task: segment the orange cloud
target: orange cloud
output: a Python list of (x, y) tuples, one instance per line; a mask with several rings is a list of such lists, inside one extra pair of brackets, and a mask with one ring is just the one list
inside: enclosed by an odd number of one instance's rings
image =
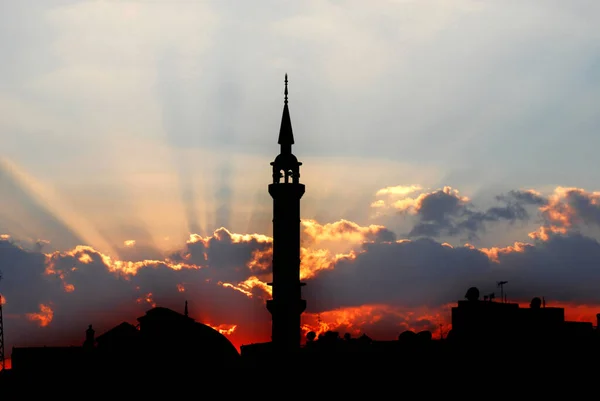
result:
[(258, 250), (253, 251), (252, 256), (250, 260), (247, 264), (247, 267), (253, 272), (260, 272), (268, 270), (271, 266), (273, 254), (272, 246), (264, 250), (256, 249)]
[[(352, 251), (347, 254), (334, 254), (326, 249), (317, 249), (301, 248), (300, 280), (302, 280), (314, 277), (318, 271), (328, 269), (333, 269), (338, 261), (343, 260), (354, 260), (359, 252)], [(256, 276), (252, 276), (244, 281), (236, 284), (225, 282), (218, 282), (219, 285), (241, 292), (249, 297), (253, 297), (253, 289), (256, 288), (263, 291), (265, 295), (272, 295), (272, 288), (266, 284), (268, 283)], [(265, 251), (255, 251), (252, 258), (248, 264), (251, 270), (265, 270), (270, 267), (272, 260), (272, 247)]]
[(131, 275), (135, 275), (141, 269), (145, 267), (151, 267), (159, 265), (164, 265), (174, 270), (189, 269), (197, 269), (201, 267), (192, 264), (182, 263), (173, 263), (166, 260), (153, 260), (131, 261), (117, 260), (94, 249), (93, 247), (80, 245), (69, 251), (56, 251), (46, 255), (46, 274), (55, 274), (59, 276), (66, 272), (60, 271), (56, 268), (56, 261), (68, 257), (72, 257), (82, 264), (90, 264), (94, 262), (95, 258), (98, 259), (107, 267), (108, 271), (126, 276)]
[[(305, 334), (312, 331), (319, 335), (329, 331), (339, 331), (357, 336), (363, 333), (371, 336), (373, 331), (380, 333), (386, 332), (390, 339), (395, 339), (402, 331), (411, 330), (417, 332), (423, 330), (431, 330), (433, 335), (439, 336), (439, 329), (441, 324), (446, 333), (449, 329), (450, 317), (449, 307), (442, 307), (437, 310), (430, 310), (422, 308), (418, 310), (411, 310), (396, 306), (379, 304), (343, 308), (319, 313), (304, 313), (302, 329)], [(374, 338), (378, 340), (387, 338)]]
[(567, 228), (550, 225), (551, 226), (543, 226), (539, 227), (537, 231), (532, 232), (528, 233), (529, 237), (535, 240), (547, 241), (552, 234), (567, 234)]
[(218, 284), (226, 288), (230, 288), (236, 291), (238, 291), (251, 298), (253, 297), (253, 289), (257, 288), (261, 290), (270, 296), (272, 295), (272, 291), (271, 287), (267, 285), (267, 283), (261, 280), (255, 276), (252, 276), (244, 281), (235, 285), (230, 283), (224, 282), (218, 282)]
[(211, 239), (223, 240), (225, 236), (230, 237), (233, 243), (249, 242), (254, 241), (261, 243), (272, 243), (272, 238), (268, 236), (261, 234), (242, 234), (232, 233), (224, 227), (222, 227), (214, 231), (213, 235), (204, 237), (200, 235), (196, 234), (191, 234), (187, 242), (189, 244), (200, 242), (207, 248), (209, 247)]
[[(411, 330), (417, 332), (423, 330), (431, 330), (433, 338), (439, 338), (448, 334), (452, 327), (451, 322), (451, 308), (457, 304), (452, 303), (432, 309), (420, 308), (407, 309), (399, 306), (383, 305), (367, 305), (344, 308), (318, 313), (306, 313), (302, 315), (303, 320), (302, 331), (306, 334), (311, 331), (319, 335), (329, 331), (338, 331), (342, 335), (349, 332), (352, 336), (358, 336), (364, 333), (375, 339), (384, 340), (396, 339), (398, 334), (406, 330)], [(600, 313), (600, 305), (583, 305), (564, 303), (547, 302), (547, 306), (564, 308), (566, 321), (590, 322), (596, 325), (597, 319), (595, 314)], [(529, 308), (529, 302), (518, 301), (519, 307), (524, 308)], [(383, 332), (388, 333), (386, 338), (381, 336)], [(380, 335), (372, 335), (373, 330)], [(379, 331), (377, 325), (381, 325)]]
[(359, 252), (355, 251), (351, 251), (346, 254), (334, 254), (326, 249), (322, 249), (312, 250), (314, 249), (301, 248), (301, 254), (300, 277), (302, 279), (307, 279), (313, 277), (321, 270), (333, 269), (338, 261), (343, 260), (354, 260)]
[(30, 313), (26, 314), (27, 319), (31, 321), (36, 322), (42, 327), (46, 327), (51, 323), (53, 319), (54, 313), (50, 306), (43, 304), (39, 304), (40, 312), (36, 313)]
[(124, 246), (129, 247), (134, 247), (136, 243), (136, 240), (127, 240), (125, 241), (124, 242)]
[[(364, 227), (346, 220), (342, 220), (322, 225), (314, 220), (301, 220), (305, 236), (310, 237), (301, 248), (300, 279), (312, 278), (321, 270), (333, 269), (339, 260), (354, 260), (362, 250), (350, 250), (346, 252), (335, 252), (329, 249), (340, 243), (344, 248), (360, 245), (369, 240), (369, 236), (375, 235), (386, 228), (384, 226), (372, 225)], [(251, 271), (257, 274), (240, 283), (219, 282), (219, 285), (241, 292), (249, 297), (253, 297), (253, 289), (258, 288), (268, 295), (272, 294), (271, 289), (264, 280), (258, 277), (272, 266), (272, 245), (266, 248), (254, 250), (247, 266)], [(263, 243), (272, 243), (272, 238), (255, 234), (249, 235), (232, 234), (226, 231), (231, 235), (240, 240), (247, 241), (257, 241)], [(207, 245), (210, 238), (206, 237), (194, 236), (194, 242), (201, 241)], [(318, 248), (319, 243), (329, 242), (327, 248)]]
[(177, 284), (177, 288), (178, 292), (185, 292), (185, 288), (183, 284)]
[[(566, 234), (568, 230), (574, 226), (583, 222), (583, 218), (576, 205), (573, 198), (585, 199), (591, 205), (598, 207), (600, 204), (600, 192), (588, 192), (583, 189), (572, 187), (557, 187), (554, 191), (547, 199), (547, 203), (539, 207), (539, 210), (547, 221), (547, 224), (541, 227), (537, 230), (528, 234), (530, 238), (543, 241), (547, 241), (552, 234)], [(528, 192), (541, 197), (541, 194), (530, 189)]]
[(206, 325), (212, 328), (222, 334), (227, 336), (232, 335), (235, 331), (237, 327), (237, 325), (233, 324), (221, 324), (217, 326), (214, 326), (210, 324), (207, 323), (203, 323)]
[(492, 262), (499, 263), (499, 255), (511, 253), (516, 252), (520, 252), (520, 253), (524, 252), (528, 248), (533, 247), (533, 245), (527, 243), (521, 242), (515, 242), (513, 246), (502, 247), (480, 248), (479, 250), (488, 256), (488, 257)]
[(308, 219), (302, 221), (303, 231), (308, 240), (312, 242), (337, 241), (349, 241), (355, 243), (361, 243), (368, 239), (370, 235), (374, 235), (387, 228), (380, 225), (371, 225), (364, 227), (357, 224), (357, 223), (342, 219), (333, 223), (328, 223), (323, 225), (314, 220)]
[(63, 290), (69, 293), (74, 291), (75, 289), (74, 285), (67, 282), (64, 272), (56, 269), (55, 259), (46, 254), (45, 262), (46, 264), (45, 275), (54, 275), (58, 277), (61, 281), (63, 286)]
[(156, 307), (156, 304), (153, 299), (153, 294), (150, 292), (136, 299), (136, 303), (140, 304), (145, 303), (146, 303), (152, 306), (152, 308)]

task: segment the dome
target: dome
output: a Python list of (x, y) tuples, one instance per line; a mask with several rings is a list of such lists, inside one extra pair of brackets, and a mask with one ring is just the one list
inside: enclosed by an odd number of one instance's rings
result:
[(400, 341), (409, 341), (413, 340), (416, 336), (416, 334), (414, 331), (410, 330), (407, 330), (399, 334), (398, 339)]
[(203, 343), (202, 349), (202, 353), (207, 354), (218, 354), (220, 355), (215, 355), (226, 359), (233, 360), (240, 356), (237, 350), (227, 337), (218, 331), (211, 327), (201, 323), (195, 322), (192, 335), (194, 338)]
[(295, 155), (294, 155), (290, 153), (286, 153), (284, 154), (280, 154), (275, 158), (274, 165), (283, 167), (288, 168), (294, 167), (298, 165), (299, 164), (298, 160)]
[(169, 360), (176, 360), (182, 363), (194, 363), (200, 361), (204, 363), (223, 366), (234, 364), (238, 361), (240, 356), (234, 345), (221, 333), (209, 326), (195, 321), (191, 318), (167, 308), (157, 307), (148, 311), (145, 316), (138, 318), (143, 345), (145, 347), (162, 349), (164, 357)]

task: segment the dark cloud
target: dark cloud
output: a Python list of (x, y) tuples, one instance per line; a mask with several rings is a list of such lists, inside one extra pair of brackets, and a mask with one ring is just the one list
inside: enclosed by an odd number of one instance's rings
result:
[(523, 221), (529, 219), (529, 214), (525, 207), (524, 201), (530, 201), (533, 199), (519, 199), (520, 193), (511, 194), (495, 197), (504, 205), (491, 207), (483, 211), (477, 210), (471, 202), (461, 196), (451, 188), (447, 187), (421, 196), (416, 209), (417, 221), (409, 233), (408, 237), (440, 237), (446, 235), (452, 236), (459, 235), (466, 235), (469, 240), (477, 239), (479, 233), (485, 230), (485, 224), (490, 222), (507, 221), (512, 223), (516, 221)]
[(525, 204), (536, 205), (541, 206), (547, 204), (548, 200), (542, 195), (532, 191), (515, 190), (511, 190), (506, 194), (497, 196), (497, 199), (500, 200), (510, 201), (511, 198), (521, 203)]
[[(252, 258), (253, 247), (259, 250), (263, 245), (256, 241), (234, 243), (230, 235), (220, 232), (208, 242), (208, 259), (194, 265), (181, 256), (191, 254), (190, 258), (199, 259), (198, 253), (203, 254), (202, 247), (194, 243), (180, 252), (180, 265), (164, 260), (138, 262), (113, 260), (89, 247), (80, 247), (67, 252), (55, 252), (47, 255), (35, 250), (28, 250), (9, 240), (0, 240), (0, 267), (5, 278), (0, 284), (0, 291), (6, 299), (6, 339), (11, 346), (80, 338), (88, 324), (93, 324), (101, 332), (124, 320), (132, 322), (155, 304), (183, 311), (184, 300), (188, 300), (191, 314), (200, 321), (213, 325), (237, 325), (238, 327), (231, 337), (232, 341), (244, 342), (261, 340), (268, 335), (270, 317), (264, 306), (264, 298), (250, 298), (242, 292), (223, 286), (222, 282), (237, 283), (246, 279), (251, 274), (245, 264)], [(37, 322), (28, 318), (28, 314), (40, 313), (41, 304), (52, 309), (52, 322), (46, 327), (39, 327)]]
[(257, 272), (252, 272), (248, 264), (253, 258), (254, 252), (262, 252), (271, 247), (270, 243), (264, 242), (253, 235), (242, 241), (233, 238), (232, 234), (224, 228), (219, 228), (212, 236), (207, 239), (197, 236), (187, 243), (183, 249), (171, 254), (169, 258), (175, 263), (184, 262), (202, 267), (209, 277), (214, 280), (235, 283), (243, 281)]
[[(564, 235), (553, 235), (548, 241), (524, 244), (516, 248), (481, 250), (467, 246), (451, 248), (429, 239), (421, 239), (396, 243), (366, 244), (363, 252), (354, 260), (341, 260), (333, 270), (322, 271), (313, 279), (309, 280), (305, 292), (310, 310), (319, 311), (370, 304), (388, 304), (406, 307), (439, 306), (461, 299), (469, 286), (478, 286), (482, 294), (498, 292), (495, 283), (500, 280), (508, 280), (507, 291), (512, 299), (525, 301), (535, 296), (543, 296), (552, 301), (599, 304), (600, 298), (596, 283), (600, 280), (600, 245), (597, 240), (577, 234)], [(497, 252), (497, 263), (487, 256), (493, 251)]]
[[(166, 257), (142, 260), (114, 260), (88, 247), (78, 247), (69, 251), (44, 253), (44, 246), (29, 249), (9, 239), (0, 239), (0, 268), (5, 273), (0, 289), (7, 301), (5, 310), (7, 340), (10, 345), (49, 343), (55, 341), (80, 341), (87, 324), (94, 324), (99, 333), (125, 320), (131, 322), (155, 304), (183, 311), (184, 301), (188, 299), (192, 316), (210, 325), (233, 324), (239, 326), (230, 338), (238, 344), (269, 339), (270, 316), (263, 304), (268, 295), (260, 286), (269, 280), (270, 239), (259, 235), (238, 235), (221, 228), (209, 237), (192, 236), (186, 244)], [(313, 222), (304, 227), (307, 238), (345, 242), (344, 235), (362, 235), (365, 240), (355, 257), (340, 258), (331, 269), (324, 268), (308, 279), (303, 293), (308, 302), (307, 319), (314, 314), (330, 314), (341, 308), (355, 308), (346, 321), (340, 321), (340, 331), (368, 330), (369, 335), (384, 338), (394, 337), (404, 329), (436, 328), (440, 316), (406, 312), (413, 310), (434, 311), (463, 298), (468, 286), (478, 286), (482, 294), (497, 292), (496, 281), (506, 280), (509, 299), (525, 302), (535, 296), (544, 296), (549, 302), (600, 304), (600, 296), (595, 285), (600, 279), (600, 245), (596, 239), (573, 232), (550, 235), (547, 240), (504, 248), (478, 249), (470, 246), (452, 247), (429, 238), (399, 241), (390, 230), (375, 226), (367, 228), (343, 221), (324, 225)], [(27, 317), (41, 311), (42, 304), (53, 311), (52, 321), (46, 328)], [(513, 216), (501, 208), (486, 210), (486, 216)], [(303, 263), (319, 263), (318, 258), (332, 258), (331, 253), (320, 257), (318, 252)], [(519, 203), (523, 198), (513, 196), (504, 203), (516, 211), (512, 202)], [(309, 240), (305, 245), (319, 249), (325, 242)], [(436, 219), (442, 216), (433, 212), (425, 215)], [(373, 306), (372, 317), (364, 306)], [(456, 211), (449, 201), (446, 210)]]
[(427, 305), (438, 306), (457, 298), (468, 284), (480, 281), (478, 278), (489, 271), (491, 262), (487, 256), (480, 251), (469, 248), (451, 248), (429, 239), (420, 239), (413, 241), (386, 243), (365, 244), (363, 253), (359, 254), (355, 260), (344, 260), (337, 263), (335, 269), (323, 271), (313, 280), (309, 280), (305, 291), (309, 304), (309, 309), (315, 311), (371, 304), (388, 304), (412, 307)]
[[(547, 196), (531, 191), (512, 191), (508, 194), (522, 204), (527, 205), (534, 205), (538, 207), (538, 221), (547, 232), (575, 232), (587, 228), (596, 228), (600, 227), (600, 193), (596, 192), (590, 192), (577, 188), (567, 188), (557, 187), (553, 193)], [(537, 234), (537, 236), (543, 237), (543, 235)]]
[(44, 275), (46, 267), (44, 254), (26, 250), (16, 245), (13, 241), (0, 239), (0, 269), (3, 273), (3, 279), (0, 283), (0, 291), (9, 303), (14, 304), (7, 313), (23, 314), (38, 311), (40, 302), (49, 302), (55, 294), (62, 292), (61, 282)]

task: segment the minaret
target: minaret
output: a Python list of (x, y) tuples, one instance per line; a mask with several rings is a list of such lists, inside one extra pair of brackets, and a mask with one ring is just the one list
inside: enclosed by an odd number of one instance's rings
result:
[(94, 348), (95, 342), (95, 331), (92, 326), (91, 323), (86, 331), (86, 337), (83, 347), (89, 349)]
[(273, 168), (273, 183), (269, 185), (269, 192), (273, 200), (273, 259), (272, 263), (273, 281), (268, 284), (272, 286), (272, 299), (267, 301), (267, 308), (272, 315), (272, 342), (276, 352), (286, 352), (298, 350), (300, 346), (301, 332), (301, 315), (306, 307), (306, 301), (301, 298), (301, 286), (306, 285), (300, 282), (300, 200), (305, 191), (305, 186), (299, 182), (299, 168), (301, 164), (292, 153), (292, 147), (294, 140), (288, 106), (287, 74), (285, 75), (284, 106), (278, 142), (280, 146), (280, 153), (271, 164)]

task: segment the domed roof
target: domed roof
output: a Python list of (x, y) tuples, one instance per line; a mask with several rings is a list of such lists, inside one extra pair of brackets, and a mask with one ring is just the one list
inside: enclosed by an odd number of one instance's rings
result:
[(290, 167), (298, 165), (298, 160), (296, 156), (290, 153), (283, 153), (278, 155), (275, 159), (274, 163), (273, 163), (275, 166)]
[(140, 334), (151, 344), (161, 343), (168, 344), (168, 348), (175, 353), (184, 353), (191, 359), (197, 358), (206, 362), (227, 364), (235, 362), (240, 356), (234, 345), (221, 333), (209, 326), (198, 322), (191, 318), (167, 308), (157, 307), (146, 312), (146, 314), (138, 319), (140, 323)]
[(222, 353), (231, 357), (239, 357), (239, 353), (235, 347), (226, 336), (213, 328), (204, 324), (198, 322), (194, 322), (193, 335), (199, 340), (201, 339), (207, 346), (207, 348), (218, 348)]

